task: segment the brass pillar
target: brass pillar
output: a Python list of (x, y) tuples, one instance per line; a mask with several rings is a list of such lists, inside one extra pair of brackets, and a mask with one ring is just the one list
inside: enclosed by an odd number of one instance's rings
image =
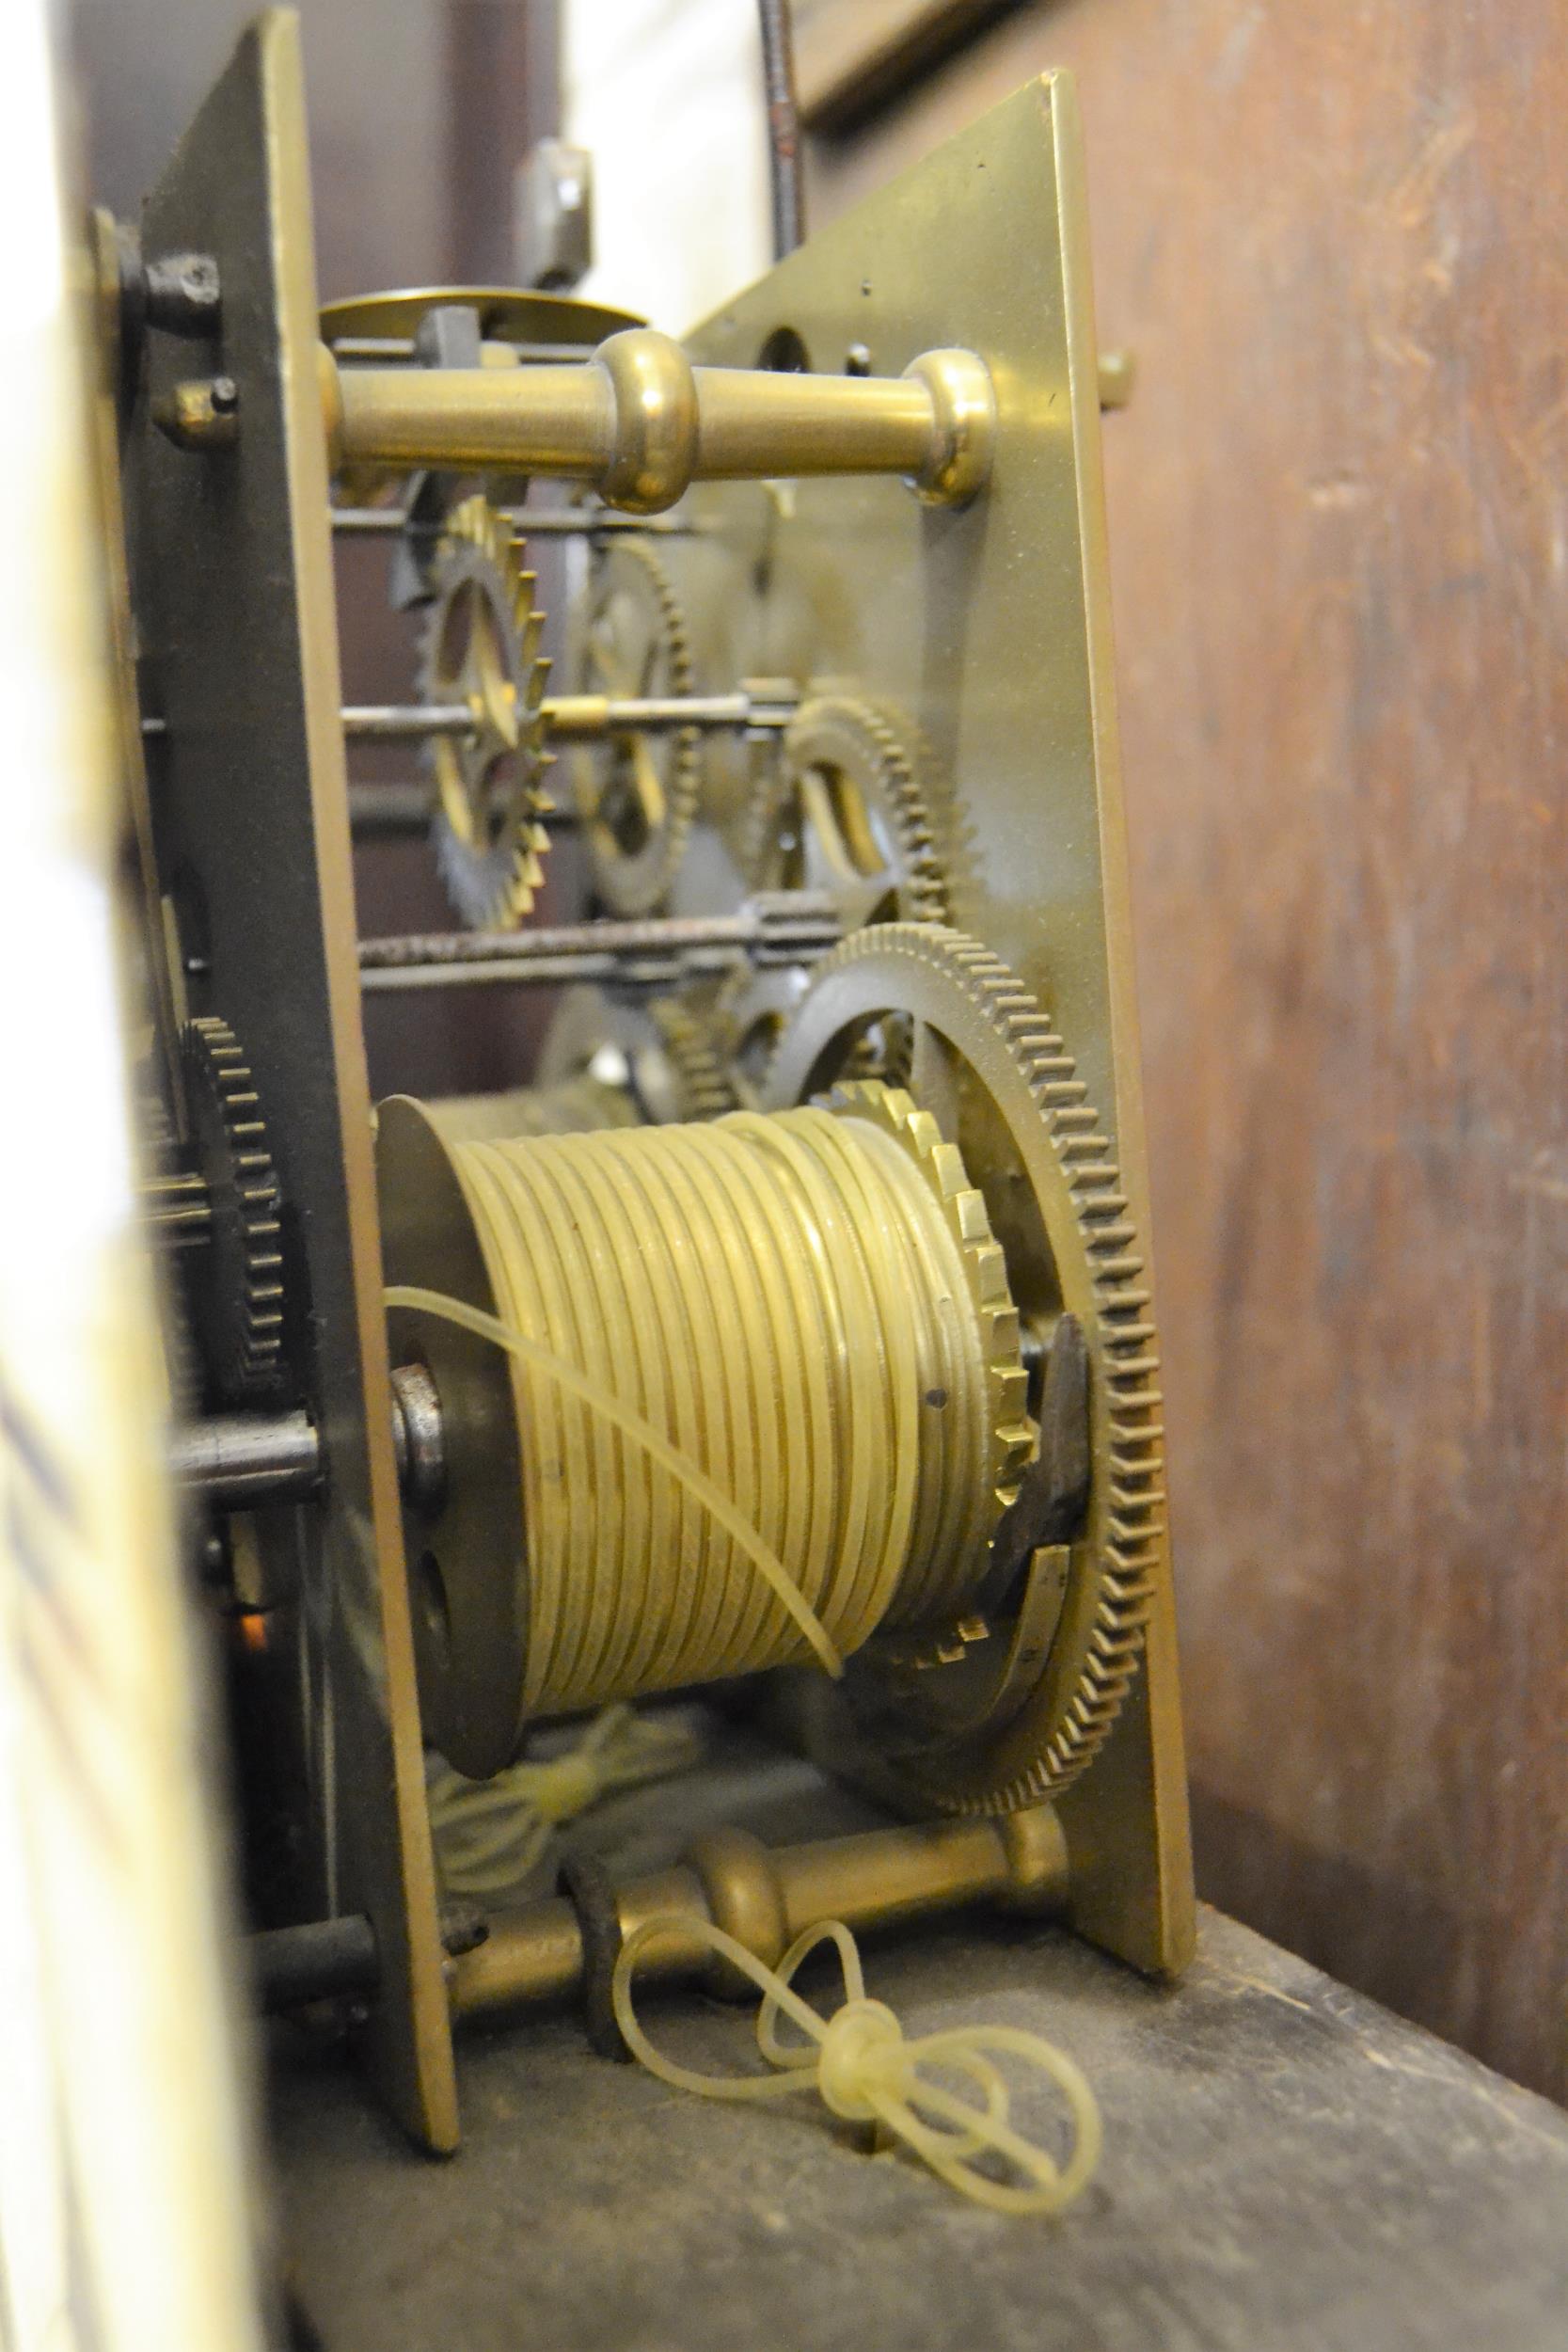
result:
[(324, 411), (333, 468), (448, 469), (565, 477), (593, 484), (609, 505), (635, 514), (655, 514), (675, 503), (693, 481), (890, 473), (905, 477), (928, 503), (956, 505), (974, 497), (989, 476), (995, 425), (995, 399), (984, 361), (965, 351), (923, 354), (900, 377), (879, 379), (692, 366), (679, 343), (649, 328), (611, 336), (587, 362), (462, 370), (340, 365), (324, 345), (320, 354)]

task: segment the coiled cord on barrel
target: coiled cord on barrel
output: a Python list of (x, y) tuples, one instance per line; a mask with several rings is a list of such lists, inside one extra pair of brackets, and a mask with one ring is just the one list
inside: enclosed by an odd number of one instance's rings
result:
[[(703, 1126), (450, 1144), (505, 1329), (526, 1343), (511, 1350), (522, 1458), (529, 1629), (525, 1703), (530, 1713), (576, 1711), (617, 1697), (758, 1671), (808, 1653), (849, 1655), (887, 1618), (954, 1604), (979, 1565), (995, 1499), (986, 1491), (987, 1348), (966, 1286), (959, 1244), (926, 1175), (872, 1120), (813, 1107), (771, 1116), (742, 1114)], [(696, 1477), (660, 1459), (647, 1434), (658, 1435)]]

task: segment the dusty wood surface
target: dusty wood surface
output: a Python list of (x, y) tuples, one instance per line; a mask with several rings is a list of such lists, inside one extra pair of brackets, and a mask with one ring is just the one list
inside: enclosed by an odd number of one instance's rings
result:
[(1076, 69), (1085, 118), (1101, 343), (1136, 348), (1137, 391), (1106, 430), (1111, 539), (1145, 1031), (1175, 1530), (1201, 1889), (1239, 1915), (1537, 2087), (1568, 2096), (1568, 930), (1561, 915), (1568, 808), (1568, 370), (1561, 327), (1568, 290), (1567, 47), (1551, 0), (1491, 9), (1422, 0), (1399, 8), (1077, 0), (1022, 11), (843, 148), (817, 151), (811, 205), (817, 221), (1049, 64)]
[[(723, 2108), (588, 2055), (578, 2021), (563, 2015), (469, 2038), (459, 2052), (466, 2148), (447, 2166), (412, 2153), (342, 2064), (320, 2060), (286, 2031), (273, 2082), (284, 2255), (329, 2352), (1300, 2352), (1560, 2351), (1568, 2305), (1568, 2118), (1213, 1912), (1207, 1912), (1197, 1963), (1180, 1987), (1160, 1990), (1058, 1931), (975, 1917), (896, 1944), (865, 1942), (868, 1989), (893, 2004), (911, 2032), (982, 2017), (1042, 2029), (1079, 2058), (1099, 2090), (1108, 2131), (1101, 2172), (1080, 2204), (1056, 2223), (997, 2217), (970, 2207), (905, 2158), (861, 2153), (805, 2099), (784, 2112)], [(625, 1871), (659, 1867), (701, 1826), (738, 1817), (772, 1841), (861, 1825), (864, 1810), (797, 1764), (757, 1766), (736, 1743), (722, 1770), (605, 1806), (591, 1837)], [(748, 2011), (677, 1994), (646, 2004), (651, 2030), (689, 2061), (720, 2072), (754, 2060)], [(1050, 2094), (1019, 2102), (1024, 2127), (1050, 2131)]]

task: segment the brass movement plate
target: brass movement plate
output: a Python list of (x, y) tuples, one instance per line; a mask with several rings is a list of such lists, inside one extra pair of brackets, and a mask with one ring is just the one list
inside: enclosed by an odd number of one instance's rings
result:
[[(138, 410), (128, 443), (127, 504), (133, 516), (137, 617), (149, 678), (166, 723), (152, 786), (160, 867), (176, 907), (190, 1012), (217, 1012), (233, 1025), (256, 1074), (286, 1203), (309, 1203), (296, 1233), (313, 1359), (309, 1391), (323, 1442), (324, 1495), (279, 1532), (304, 1580), (279, 1654), (296, 1656), (306, 1754), (289, 1760), (306, 1786), (293, 1915), (369, 1912), (377, 1938), (383, 1980), (367, 2026), (370, 2060), (390, 2107), (415, 2137), (438, 2150), (456, 2145), (456, 2097), (422, 1768), (395, 1459), (358, 970), (325, 452), (316, 365), (319, 332), (298, 20), (275, 9), (247, 31), (144, 210), (144, 248), (150, 254), (193, 250), (215, 256), (223, 288), (223, 328), (205, 359), (237, 383), (242, 427), (233, 449), (197, 454), (175, 450)], [(149, 342), (150, 404), (202, 361), (192, 343), (155, 334)]]
[[(1077, 105), (1069, 77), (1038, 79), (811, 241), (688, 339), (695, 360), (749, 366), (788, 328), (817, 372), (841, 372), (851, 355), (879, 376), (897, 375), (919, 352), (954, 344), (983, 354), (994, 379), (1000, 421), (992, 484), (968, 510), (933, 511), (888, 478), (705, 485), (689, 496), (698, 533), (660, 544), (685, 606), (700, 693), (752, 675), (869, 694), (905, 718), (924, 748), (956, 924), (989, 945), (1042, 998), (1101, 1112), (1147, 1254), (1149, 1216), (1101, 468), (1100, 391)], [(1168, 1553), (1163, 1553), (1144, 1670), (1101, 1756), (1059, 1803), (1073, 1858), (1072, 1923), (1092, 1939), (1148, 1970), (1179, 1969), (1193, 1950), (1194, 1908)], [(689, 854), (674, 900), (684, 914), (732, 902), (743, 886), (736, 864), (752, 754), (716, 743), (707, 750), (710, 828)]]

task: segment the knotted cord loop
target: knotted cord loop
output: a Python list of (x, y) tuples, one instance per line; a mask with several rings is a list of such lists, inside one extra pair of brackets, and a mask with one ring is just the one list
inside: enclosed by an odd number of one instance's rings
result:
[(550, 1758), (524, 1758), (486, 1781), (473, 1781), (445, 1766), (428, 1782), (427, 1796), (438, 1870), (446, 1894), (485, 1897), (504, 1893), (530, 1876), (544, 1858), (553, 1828), (582, 1814), (613, 1789), (634, 1787), (691, 1767), (701, 1759), (704, 1743), (687, 1724), (639, 1715), (625, 1703), (605, 1708), (575, 1745)]
[[(753, 2101), (815, 2088), (835, 2116), (880, 2122), (957, 2191), (991, 2209), (1016, 2214), (1059, 2213), (1080, 2194), (1097, 2169), (1103, 2128), (1096, 2095), (1074, 2060), (1043, 2037), (1026, 2029), (976, 2023), (908, 2040), (892, 2010), (865, 1994), (859, 1952), (851, 1932), (841, 1920), (822, 1921), (800, 1935), (773, 1971), (725, 1931), (706, 1921), (655, 1917), (641, 1923), (626, 1939), (616, 1963), (611, 1988), (615, 2016), (629, 2049), (648, 2070), (672, 2086), (709, 2097)], [(768, 2075), (714, 2076), (682, 2066), (653, 2045), (635, 2016), (631, 1984), (638, 1959), (652, 1942), (673, 1931), (688, 1939), (694, 1932), (751, 1979), (765, 1995), (757, 2021), (758, 2049), (775, 2072)], [(1074, 2129), (1071, 2153), (1064, 2165), (1016, 2130), (1009, 2121), (1009, 2090), (991, 2054), (1024, 2059), (1049, 2077), (1065, 2095)], [(805, 1957), (826, 1941), (835, 1945), (843, 1969), (847, 2000), (826, 2019), (796, 1994), (792, 1981)], [(975, 2105), (933, 2077), (931, 2070), (966, 2079), (980, 2095)], [(1000, 2158), (1023, 2179), (1001, 2181), (978, 2166), (983, 2158)], [(800, 2043), (780, 2042), (776, 2025), (785, 2015), (808, 2037)]]

